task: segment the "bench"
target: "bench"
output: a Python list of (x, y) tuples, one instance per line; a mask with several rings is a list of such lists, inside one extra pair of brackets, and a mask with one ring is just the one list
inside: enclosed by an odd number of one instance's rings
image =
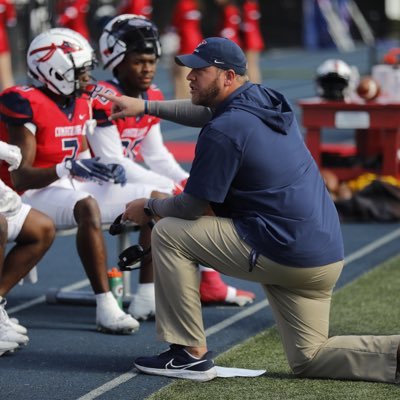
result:
[[(57, 288), (49, 288), (46, 294), (46, 302), (50, 304), (62, 303), (65, 304), (92, 305), (96, 305), (95, 296), (92, 290), (68, 290)], [(129, 233), (137, 231), (141, 228), (137, 225), (130, 225), (126, 231), (117, 236), (117, 250), (118, 254), (130, 246)], [(132, 297), (130, 273), (128, 270), (123, 273), (123, 302), (125, 306), (129, 304)], [(77, 227), (73, 227), (73, 228), (57, 230), (56, 235), (58, 237), (77, 235)], [(102, 230), (108, 232), (110, 224), (102, 224)]]
[[(88, 304), (95, 304), (95, 298), (92, 291), (82, 291), (84, 290), (75, 291), (68, 289), (63, 290), (56, 288), (50, 288), (46, 295), (46, 302), (51, 303)], [(174, 155), (175, 159), (179, 162), (191, 163), (193, 161), (195, 150), (195, 142), (166, 141), (165, 144), (169, 151)], [(126, 272), (123, 272), (123, 299), (124, 305), (129, 304), (132, 297), (130, 279), (130, 271)], [(119, 235), (118, 238), (118, 255), (125, 249), (130, 246), (129, 237), (129, 232), (140, 230), (138, 226), (132, 225), (129, 229), (129, 231)], [(56, 236), (63, 236), (76, 235), (77, 228), (57, 230)], [(103, 231), (108, 231), (110, 225), (103, 225)], [(137, 160), (138, 162), (143, 161), (139, 155)]]

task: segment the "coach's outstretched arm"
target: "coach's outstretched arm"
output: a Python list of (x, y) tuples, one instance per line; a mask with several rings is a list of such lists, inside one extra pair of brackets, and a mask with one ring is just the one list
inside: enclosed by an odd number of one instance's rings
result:
[(212, 118), (212, 111), (210, 108), (192, 104), (191, 100), (178, 100), (152, 101), (126, 96), (118, 96), (100, 93), (101, 96), (113, 102), (112, 114), (108, 119), (114, 120), (131, 116), (136, 116), (142, 114), (147, 114), (188, 126), (195, 127), (202, 127)]

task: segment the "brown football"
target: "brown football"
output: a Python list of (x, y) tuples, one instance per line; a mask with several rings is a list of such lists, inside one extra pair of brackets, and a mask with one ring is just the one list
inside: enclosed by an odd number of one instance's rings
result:
[(379, 96), (380, 92), (380, 87), (377, 81), (373, 79), (373, 78), (369, 76), (366, 76), (361, 78), (356, 90), (358, 96), (367, 101), (371, 101), (376, 99)]

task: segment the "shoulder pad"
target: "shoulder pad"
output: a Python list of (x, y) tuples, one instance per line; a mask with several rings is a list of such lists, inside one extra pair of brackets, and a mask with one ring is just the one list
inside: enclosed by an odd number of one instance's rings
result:
[(22, 125), (32, 120), (33, 114), (30, 99), (24, 95), (32, 88), (26, 87), (15, 87), (5, 90), (0, 97), (0, 111), (1, 119), (5, 122), (12, 125)]

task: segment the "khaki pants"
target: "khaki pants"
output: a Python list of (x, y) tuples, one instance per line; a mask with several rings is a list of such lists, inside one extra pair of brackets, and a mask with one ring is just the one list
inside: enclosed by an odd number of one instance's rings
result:
[(155, 225), (152, 234), (152, 251), (155, 274), (156, 306), (156, 325), (158, 338), (167, 342), (189, 346), (206, 346), (199, 292), (199, 282), (198, 264), (212, 267), (224, 274), (243, 279), (260, 282), (264, 288), (276, 321), (290, 367), (296, 375), (307, 377), (329, 378), (395, 382), (397, 357), (397, 351), (400, 341), (400, 335), (392, 336), (340, 336), (328, 338), (330, 305), (333, 288), (341, 272), (343, 265), (342, 261), (324, 266), (305, 268), (296, 268), (280, 265), (260, 255), (254, 269), (250, 273), (248, 259), (251, 248), (239, 238), (231, 220), (213, 217), (203, 217), (197, 220), (186, 220), (174, 218), (164, 218)]

